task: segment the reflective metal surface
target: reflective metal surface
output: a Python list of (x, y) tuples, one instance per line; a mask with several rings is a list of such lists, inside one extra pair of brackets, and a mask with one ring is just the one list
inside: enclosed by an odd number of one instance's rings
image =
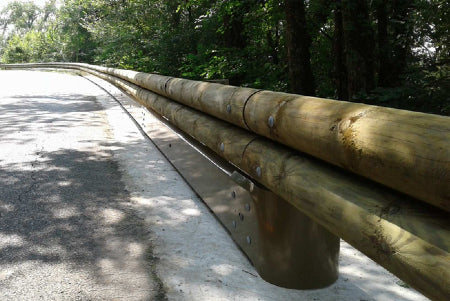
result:
[(231, 236), (249, 258), (263, 279), (278, 286), (299, 289), (316, 289), (331, 285), (338, 278), (339, 238), (329, 232), (303, 214), (288, 203), (246, 176), (235, 167), (222, 159), (205, 147), (172, 127), (167, 122), (136, 103), (127, 103), (123, 105), (141, 125), (144, 131), (214, 213), (229, 232)]

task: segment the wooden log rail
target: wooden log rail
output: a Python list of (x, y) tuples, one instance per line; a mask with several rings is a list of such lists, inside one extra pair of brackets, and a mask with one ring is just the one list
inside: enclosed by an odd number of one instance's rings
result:
[(450, 152), (449, 148), (450, 134), (450, 123), (448, 117), (325, 99), (222, 85), (125, 70), (82, 64), (66, 64), (65, 66), (87, 68), (115, 76), (198, 110), (256, 133), (360, 175), (443, 209), (450, 212)]
[(280, 196), (327, 229), (345, 240), (414, 288), (433, 300), (450, 300), (450, 221), (449, 217), (450, 159), (450, 118), (447, 117), (281, 93), (220, 85), (84, 64), (51, 63), (53, 64), (2, 65), (6, 69), (35, 67), (74, 69), (90, 73), (104, 79), (125, 90), (145, 106), (168, 119), (171, 123), (199, 141)]

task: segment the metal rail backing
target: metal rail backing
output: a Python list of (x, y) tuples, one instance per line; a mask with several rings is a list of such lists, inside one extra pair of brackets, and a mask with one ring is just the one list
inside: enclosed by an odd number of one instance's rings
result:
[[(269, 128), (272, 134), (280, 133), (280, 124), (273, 115), (271, 107), (276, 106), (278, 97), (294, 97), (298, 101), (284, 102), (307, 107), (294, 109), (309, 118), (318, 114), (311, 124), (315, 130), (311, 131), (293, 122), (285, 122), (288, 138), (310, 146), (307, 139), (322, 137), (314, 134), (316, 129), (324, 129), (328, 135), (334, 135), (337, 130), (352, 130), (356, 137), (366, 137), (368, 133), (382, 138), (382, 147), (389, 145), (389, 159), (396, 158), (396, 174), (386, 171), (383, 175), (392, 177), (400, 172), (398, 179), (422, 188), (422, 182), (414, 180), (410, 173), (432, 182), (434, 177), (416, 170), (417, 163), (430, 154), (428, 171), (439, 174), (439, 184), (448, 192), (448, 163), (449, 121), (447, 117), (375, 107), (370, 111), (374, 116), (340, 114), (356, 105), (323, 99), (312, 99), (270, 91), (258, 93), (252, 106), (239, 106), (248, 89), (186, 80), (86, 64), (54, 63), (55, 64), (0, 65), (6, 69), (25, 68), (68, 68), (92, 74), (124, 90), (141, 104), (154, 111), (175, 126), (199, 141), (194, 142), (169, 126), (170, 131), (163, 130), (168, 124), (155, 123), (152, 116), (135, 104), (127, 104), (156, 144), (210, 207), (251, 260), (263, 278), (282, 286), (305, 289), (325, 286), (337, 278), (337, 256), (339, 240), (332, 233), (342, 238), (411, 286), (433, 300), (449, 300), (450, 293), (449, 228), (449, 210), (431, 206), (426, 199), (414, 199), (398, 192), (402, 190), (395, 185), (393, 190), (317, 160), (318, 154), (308, 156), (256, 135), (268, 136), (263, 130)], [(256, 130), (246, 131), (237, 127), (242, 113), (247, 117), (255, 117)], [(381, 122), (394, 136), (373, 132), (373, 122)], [(309, 133), (306, 140), (290, 137), (291, 130)], [(333, 156), (339, 143), (319, 148)], [(396, 126), (386, 126), (391, 121), (407, 131), (405, 140)], [(415, 155), (407, 160), (399, 159), (397, 153)], [(356, 133), (350, 126), (357, 121), (362, 131)], [(227, 115), (240, 108), (237, 121)], [(276, 194), (267, 191), (252, 179), (256, 179)], [(410, 163), (414, 170), (409, 172), (403, 166)], [(365, 153), (362, 148), (349, 155)], [(423, 135), (423, 128), (430, 129), (429, 135)], [(438, 151), (430, 151), (430, 146), (438, 147)], [(303, 281), (315, 281), (314, 287)], [(385, 161), (373, 156), (379, 164)], [(330, 110), (335, 106), (346, 110)], [(427, 146), (423, 152), (417, 145)], [(315, 222), (327, 229), (330, 233), (318, 226)], [(334, 139), (321, 139), (328, 143)], [(280, 218), (272, 216), (277, 211)], [(311, 110), (308, 103), (318, 110)], [(314, 222), (302, 215), (307, 214)], [(383, 118), (385, 113), (392, 117)], [(340, 118), (333, 118), (337, 112)], [(215, 153), (207, 150), (203, 144)], [(282, 196), (286, 202), (276, 196)]]
[(225, 227), (235, 242), (247, 256), (263, 279), (278, 286), (297, 289), (319, 289), (333, 284), (338, 279), (338, 263), (340, 239), (328, 231), (272, 192), (245, 175), (239, 170), (187, 135), (172, 126), (167, 122), (141, 105), (131, 100), (123, 98), (119, 100), (124, 107), (138, 122), (143, 130), (201, 198)]

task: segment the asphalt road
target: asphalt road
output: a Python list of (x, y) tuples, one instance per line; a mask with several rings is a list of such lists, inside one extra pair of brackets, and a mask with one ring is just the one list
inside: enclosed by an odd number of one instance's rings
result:
[(114, 143), (109, 132), (102, 106), (94, 99), (99, 92), (97, 87), (81, 77), (47, 73), (3, 71), (0, 77), (0, 232), (0, 300), (165, 300), (165, 294), (148, 258), (153, 253), (143, 221), (134, 212), (128, 203), (129, 193), (125, 188), (117, 162), (113, 159), (110, 147)]
[[(314, 291), (297, 291), (276, 287), (263, 281), (207, 208), (112, 97), (86, 78), (62, 73), (30, 71), (0, 71), (0, 300), (247, 300), (342, 300), (351, 301), (392, 300), (417, 301), (426, 299), (346, 244), (342, 244), (340, 264), (340, 277), (336, 283), (328, 288)], [(110, 86), (104, 85), (126, 108), (141, 109), (130, 99)]]

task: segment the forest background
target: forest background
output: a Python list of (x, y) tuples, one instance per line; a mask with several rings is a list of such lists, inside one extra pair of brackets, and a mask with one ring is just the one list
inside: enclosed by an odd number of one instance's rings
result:
[(63, 61), (91, 63), (146, 72), (156, 72), (167, 75), (201, 80), (230, 79), (230, 84), (379, 105), (445, 115), (450, 115), (450, 1), (446, 0), (246, 0), (67, 0), (40, 0), (43, 4), (39, 5), (32, 1), (15, 1), (3, 6), (0, 12), (0, 63), (11, 63)]

